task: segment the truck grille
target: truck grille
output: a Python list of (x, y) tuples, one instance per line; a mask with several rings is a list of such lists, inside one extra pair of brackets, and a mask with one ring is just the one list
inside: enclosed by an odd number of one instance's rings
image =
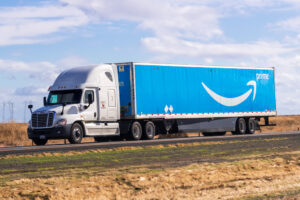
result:
[(44, 128), (51, 127), (53, 123), (54, 116), (54, 112), (49, 112), (51, 113), (45, 113), (41, 114), (37, 113), (32, 114), (32, 127), (35, 128)]

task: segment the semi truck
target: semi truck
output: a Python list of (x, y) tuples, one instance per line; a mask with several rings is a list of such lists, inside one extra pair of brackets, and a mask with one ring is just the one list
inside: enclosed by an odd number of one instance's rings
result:
[(276, 115), (276, 109), (274, 68), (237, 67), (193, 65), (162, 64), (129, 62), (125, 63), (102, 64), (91, 66), (79, 67), (67, 70), (61, 73), (50, 87), (48, 97), (44, 97), (44, 106), (32, 112), (33, 105), (28, 105), (32, 115), (28, 127), (28, 137), (37, 145), (45, 145), (49, 139), (68, 139), (71, 144), (81, 143), (83, 137), (94, 137), (97, 142), (101, 141), (108, 137), (117, 136), (133, 140), (148, 139), (153, 139), (156, 133), (167, 133), (196, 131), (202, 132), (204, 136), (212, 136), (223, 135), (227, 132), (234, 134), (252, 134), (259, 128), (258, 121), (263, 117), (267, 123), (269, 117)]

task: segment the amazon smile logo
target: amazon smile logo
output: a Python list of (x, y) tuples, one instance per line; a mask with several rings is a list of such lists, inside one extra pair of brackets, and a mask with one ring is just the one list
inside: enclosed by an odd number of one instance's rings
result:
[(253, 91), (253, 101), (255, 100), (256, 94), (256, 82), (252, 80), (247, 83), (247, 86), (253, 86), (253, 90), (252, 88), (248, 90), (248, 91), (241, 95), (237, 97), (230, 98), (224, 97), (216, 93), (209, 88), (202, 82), (202, 85), (206, 91), (214, 100), (223, 105), (226, 106), (230, 107), (238, 105), (245, 101), (250, 95)]

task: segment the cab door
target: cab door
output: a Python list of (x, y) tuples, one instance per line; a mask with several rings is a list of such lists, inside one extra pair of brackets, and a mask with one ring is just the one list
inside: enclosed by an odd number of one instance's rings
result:
[(107, 90), (108, 98), (108, 119), (111, 121), (116, 121), (117, 119), (117, 111), (118, 113), (117, 106), (116, 97), (116, 93), (114, 88), (112, 88)]
[[(99, 117), (98, 106), (99, 108), (98, 101), (98, 97), (97, 90), (94, 88), (88, 88), (86, 89), (85, 89), (83, 97), (83, 102), (85, 109), (83, 113), (85, 121), (98, 121)], [(90, 93), (91, 96), (92, 94), (92, 103), (89, 105), (88, 97)]]

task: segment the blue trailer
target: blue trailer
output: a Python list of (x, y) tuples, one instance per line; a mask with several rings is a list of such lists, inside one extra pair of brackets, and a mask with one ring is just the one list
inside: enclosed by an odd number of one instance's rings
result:
[(187, 65), (162, 64), (140, 63), (117, 63), (118, 70), (121, 112), (121, 119), (152, 120), (168, 132), (172, 129), (175, 131), (190, 131), (194, 130), (204, 132), (205, 135), (224, 134), (226, 130), (237, 134), (248, 133), (253, 133), (258, 126), (257, 121), (262, 117), (276, 116), (274, 68), (233, 67), (211, 66)]
[[(45, 145), (48, 139), (69, 139), (70, 143), (80, 143), (83, 137), (94, 137), (96, 141), (101, 141), (104, 137), (123, 136), (136, 140), (143, 139), (152, 139), (158, 133), (171, 133), (181, 131), (194, 131), (201, 132), (205, 135), (224, 135), (228, 130), (235, 134), (253, 134), (258, 127), (258, 120), (265, 118), (268, 123), (268, 117), (276, 115), (274, 68), (231, 67), (163, 64), (137, 63), (130, 62), (126, 63), (104, 64), (74, 68), (61, 73), (50, 88), (48, 98), (44, 97), (44, 106), (34, 111), (28, 128), (28, 136), (36, 145)], [(33, 105), (29, 105), (30, 111)]]

